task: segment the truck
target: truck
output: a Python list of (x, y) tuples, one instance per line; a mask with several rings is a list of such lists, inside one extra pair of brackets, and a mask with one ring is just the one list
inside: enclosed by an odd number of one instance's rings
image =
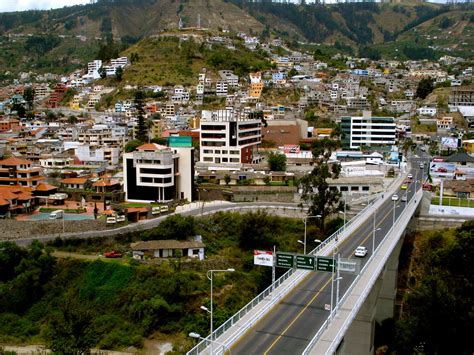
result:
[(50, 213), (49, 218), (51, 220), (60, 219), (64, 218), (64, 211), (62, 210), (57, 210)]

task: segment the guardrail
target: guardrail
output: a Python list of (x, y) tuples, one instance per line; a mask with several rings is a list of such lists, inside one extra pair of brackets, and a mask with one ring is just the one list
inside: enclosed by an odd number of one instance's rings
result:
[[(347, 290), (336, 305), (316, 334), (301, 354), (308, 355), (330, 323), (332, 318), (336, 315), (340, 304), (343, 304), (354, 288), (367, 268), (370, 267), (378, 251), (383, 243), (380, 243), (377, 247)], [(376, 280), (379, 276), (383, 264), (378, 271), (373, 273), (369, 281), (366, 285), (363, 291), (359, 296), (356, 303), (352, 308), (350, 314), (346, 319), (343, 326), (339, 330), (337, 334), (334, 338), (326, 354), (332, 354), (335, 352), (340, 340), (347, 330), (348, 327), (359, 311), (366, 299)], [(410, 209), (410, 216), (413, 213), (412, 208), (414, 205), (414, 209), (420, 203), (422, 192), (414, 195), (409, 204), (409, 208), (404, 208), (403, 212), (398, 217), (395, 224), (393, 224), (387, 234), (388, 236), (394, 230), (401, 218), (406, 216), (407, 213)], [(390, 252), (392, 251), (396, 243), (390, 248)]]
[[(190, 350), (187, 353), (187, 355), (197, 355), (204, 351), (211, 343), (234, 325), (261, 302), (273, 292), (278, 291), (278, 294), (273, 297), (271, 301), (251, 319), (245, 322), (243, 325), (239, 326), (239, 330), (223, 343), (226, 347), (230, 346), (245, 332), (284, 295), (288, 288), (292, 288), (295, 284), (299, 283), (301, 278), (307, 275), (308, 271), (301, 271), (292, 282), (283, 289), (277, 290), (279, 286), (290, 277), (296, 273), (294, 269), (290, 269), (272, 284), (229, 319)], [(347, 220), (345, 225), (335, 232), (309, 253), (313, 255), (321, 254), (322, 255), (328, 255), (346, 236), (351, 234), (356, 223), (367, 218), (371, 209), (383, 203), (383, 194), (380, 194), (372, 203), (364, 207), (358, 214), (348, 221)], [(333, 245), (328, 245), (334, 241)]]

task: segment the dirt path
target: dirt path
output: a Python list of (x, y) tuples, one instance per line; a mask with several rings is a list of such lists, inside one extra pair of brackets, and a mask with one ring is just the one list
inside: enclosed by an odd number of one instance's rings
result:
[(54, 253), (53, 251), (53, 256), (59, 258), (70, 258), (86, 260), (95, 260), (99, 259), (104, 258), (102, 255), (96, 254), (98, 255), (83, 254), (68, 252), (59, 251), (55, 251)]

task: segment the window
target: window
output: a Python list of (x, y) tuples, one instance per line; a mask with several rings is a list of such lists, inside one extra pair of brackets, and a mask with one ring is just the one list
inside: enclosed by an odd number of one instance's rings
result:
[(340, 189), (340, 191), (344, 191), (345, 192), (349, 191), (348, 187), (346, 186), (341, 186)]

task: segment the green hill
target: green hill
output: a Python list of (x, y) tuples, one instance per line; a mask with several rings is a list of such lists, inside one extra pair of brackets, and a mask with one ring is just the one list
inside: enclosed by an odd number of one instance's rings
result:
[(395, 50), (404, 47), (434, 47), (439, 54), (454, 54), (467, 57), (473, 57), (472, 47), (474, 10), (473, 4), (451, 5), (441, 5), (422, 3), (396, 4), (354, 3), (349, 4), (327, 5), (314, 4), (304, 5), (261, 3), (251, 3), (241, 0), (192, 0), (186, 1), (164, 0), (100, 0), (96, 3), (46, 11), (32, 11), (0, 14), (0, 73), (25, 71), (48, 72), (67, 72), (75, 68), (83, 67), (87, 61), (97, 58), (101, 47), (108, 45), (116, 55), (141, 39), (178, 29), (180, 19), (183, 27), (195, 27), (199, 25), (215, 33), (223, 28), (235, 33), (240, 31), (265, 37), (279, 37), (297, 46), (300, 41), (326, 44), (356, 55), (360, 47), (375, 45), (384, 56), (406, 58)]

